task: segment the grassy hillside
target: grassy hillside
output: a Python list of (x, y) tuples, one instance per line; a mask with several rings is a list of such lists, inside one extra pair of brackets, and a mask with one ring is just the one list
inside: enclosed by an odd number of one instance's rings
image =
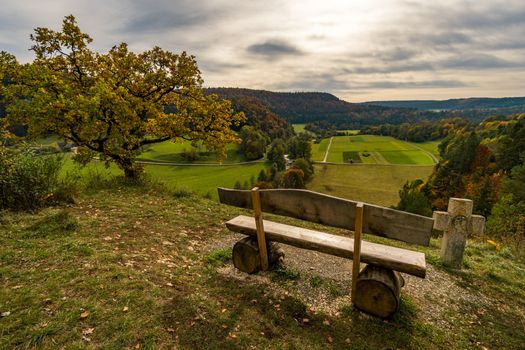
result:
[(352, 310), (349, 294), (351, 264), (346, 260), (285, 247), (286, 258), (282, 266), (269, 272), (250, 276), (233, 271), (230, 260), (231, 248), (237, 237), (226, 231), (223, 222), (242, 211), (198, 197), (177, 198), (167, 190), (155, 187), (135, 187), (110, 181), (99, 183), (73, 205), (47, 209), (35, 214), (0, 213), (0, 313), (0, 348), (5, 349), (269, 349), (520, 349), (525, 342), (523, 323), (525, 312), (525, 263), (516, 260), (505, 247), (499, 252), (480, 241), (469, 241), (462, 272), (449, 271), (439, 264), (439, 240), (433, 239), (430, 247), (425, 250), (430, 267), (425, 280), (408, 277), (402, 292), (400, 311), (392, 321), (382, 321)]

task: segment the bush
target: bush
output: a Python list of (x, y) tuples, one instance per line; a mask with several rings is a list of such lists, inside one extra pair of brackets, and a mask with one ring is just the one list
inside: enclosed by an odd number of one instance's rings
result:
[(304, 182), (304, 174), (302, 170), (297, 168), (290, 168), (284, 173), (282, 181), (282, 186), (285, 188), (293, 188), (298, 189), (303, 188), (305, 187)]
[(63, 162), (61, 156), (40, 156), (25, 152), (19, 154), (15, 154), (11, 152), (5, 152), (0, 159), (0, 209), (23, 210), (35, 210), (48, 205), (56, 204), (65, 200), (68, 201), (73, 201), (73, 196), (76, 192), (76, 180), (71, 178), (60, 179), (59, 175)]
[(313, 174), (314, 173), (314, 169), (312, 164), (307, 160), (303, 158), (299, 158), (294, 161), (294, 162), (292, 166), (294, 168), (300, 169), (303, 171), (304, 175), (304, 181), (308, 181)]
[(178, 187), (173, 190), (173, 196), (176, 198), (186, 198), (191, 197), (195, 194), (192, 191), (187, 188), (183, 187)]

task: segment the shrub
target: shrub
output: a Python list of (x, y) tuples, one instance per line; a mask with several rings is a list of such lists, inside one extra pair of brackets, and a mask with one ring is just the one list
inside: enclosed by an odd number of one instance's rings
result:
[(300, 169), (303, 171), (304, 175), (304, 181), (308, 181), (313, 174), (314, 173), (314, 169), (312, 164), (307, 160), (303, 158), (299, 158), (294, 161), (294, 162), (292, 166), (294, 168)]
[(192, 191), (184, 187), (179, 187), (173, 190), (173, 196), (176, 198), (186, 198), (191, 197), (195, 194)]
[(298, 189), (303, 188), (305, 187), (304, 182), (304, 174), (302, 170), (297, 168), (290, 168), (284, 173), (282, 181), (282, 184), (284, 188), (293, 188)]
[(407, 181), (399, 192), (399, 196), (400, 200), (398, 204), (393, 208), (400, 210), (406, 211), (408, 212), (426, 216), (432, 216), (432, 210), (429, 203), (427, 198), (423, 192), (420, 191), (424, 183), (421, 179), (418, 179), (413, 181)]
[(65, 200), (72, 201), (77, 188), (75, 179), (71, 178), (60, 179), (59, 175), (63, 162), (62, 157), (58, 156), (38, 156), (26, 151), (17, 155), (12, 152), (5, 152), (0, 159), (0, 209), (23, 210), (35, 210), (51, 204), (56, 204)]

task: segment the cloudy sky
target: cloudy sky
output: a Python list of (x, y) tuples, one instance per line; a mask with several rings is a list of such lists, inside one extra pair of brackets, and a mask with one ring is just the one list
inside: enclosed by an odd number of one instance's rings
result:
[(93, 0), (89, 1), (69, 0), (2, 0), (0, 14), (0, 49), (15, 54), (20, 61), (26, 62), (32, 59), (29, 36), (35, 27), (59, 29), (64, 15), (74, 14), (82, 30), (94, 37), (93, 49), (103, 52), (124, 40), (135, 51), (145, 50), (157, 45), (172, 51), (186, 51), (196, 56), (207, 86), (243, 87), (279, 91), (326, 91), (350, 102), (393, 99), (440, 99), (476, 96), (525, 96), (525, 1), (455, 0), (360, 0), (264, 0), (150, 0)]

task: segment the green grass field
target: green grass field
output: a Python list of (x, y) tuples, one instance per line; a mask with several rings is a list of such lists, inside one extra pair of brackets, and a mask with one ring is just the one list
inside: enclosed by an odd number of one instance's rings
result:
[(326, 165), (316, 164), (314, 176), (312, 180), (307, 186), (308, 189), (340, 197), (386, 206), (396, 205), (399, 200), (398, 191), (407, 180), (422, 179), (427, 179), (432, 172), (433, 166), (386, 165), (360, 165), (356, 166), (342, 165)]
[(320, 143), (316, 144), (312, 142), (312, 160), (317, 161), (323, 161), (326, 150), (329, 143), (329, 139), (322, 139)]
[[(192, 149), (191, 142), (187, 141), (175, 142), (168, 141), (152, 145), (146, 148), (145, 150), (138, 159), (148, 161), (164, 162), (187, 163), (189, 162), (182, 156), (183, 151), (188, 151)], [(228, 144), (226, 151), (227, 151), (226, 158), (221, 162), (226, 163), (232, 163), (245, 162), (246, 158), (237, 152), (238, 146), (234, 144)], [(215, 152), (209, 152), (201, 145), (198, 150), (200, 156), (199, 160), (192, 162), (195, 163), (221, 163)]]
[(313, 133), (307, 130), (305, 130), (305, 125), (307, 124), (292, 124), (292, 126), (296, 134), (303, 133), (307, 133), (313, 135), (314, 135)]
[(441, 142), (441, 140), (436, 140), (438, 141), (428, 141), (419, 143), (407, 142), (413, 145), (417, 146), (433, 154), (437, 157), (439, 158), (439, 153), (438, 146)]
[(356, 135), (358, 134), (360, 130), (356, 129), (345, 129), (343, 130), (336, 130), (339, 132), (345, 132), (351, 135)]
[[(342, 136), (334, 137), (329, 152), (327, 161), (334, 163), (344, 163), (345, 153), (350, 152), (357, 153), (360, 157), (361, 162), (367, 164), (387, 164), (410, 165), (430, 165), (435, 164), (433, 160), (428, 154), (409, 143), (389, 137), (372, 135), (361, 135), (357, 136)], [(319, 145), (313, 145), (312, 150), (313, 156), (313, 160), (322, 161), (330, 139), (323, 139)], [(438, 145), (429, 144), (424, 147), (435, 149)]]
[[(240, 181), (242, 185), (247, 181), (250, 185), (252, 177), (256, 179), (260, 171), (265, 166), (263, 162), (243, 165), (203, 166), (183, 166), (145, 165), (145, 172), (153, 179), (165, 183), (170, 189), (181, 188), (203, 195), (209, 195), (213, 198), (217, 198), (217, 187), (226, 187), (233, 188), (236, 181)], [(106, 178), (124, 174), (114, 164), (107, 168), (100, 162), (93, 162), (85, 167), (80, 167), (69, 159), (66, 159), (63, 171), (81, 175), (96, 174)]]

